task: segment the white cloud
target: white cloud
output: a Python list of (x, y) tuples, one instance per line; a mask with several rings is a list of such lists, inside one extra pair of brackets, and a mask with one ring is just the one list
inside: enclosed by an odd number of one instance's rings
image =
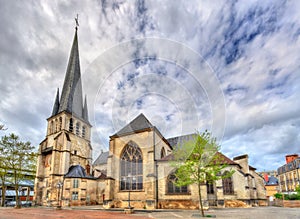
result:
[[(185, 66), (180, 66), (167, 60), (154, 59), (146, 65), (141, 64), (135, 69), (134, 62), (124, 63), (116, 69), (112, 69), (121, 54), (112, 52), (106, 57), (100, 56), (110, 51), (116, 51), (114, 46), (135, 39), (149, 37), (169, 39), (183, 44), (201, 55), (211, 67), (210, 73), (214, 71), (223, 91), (226, 105), (226, 127), (222, 150), (228, 155), (233, 156), (248, 152), (253, 165), (259, 168), (275, 169), (283, 162), (285, 153), (298, 153), (300, 127), (299, 120), (300, 79), (299, 75), (300, 25), (299, 3), (295, 1), (282, 2), (260, 1), (237, 1), (233, 3), (226, 1), (176, 1), (161, 1), (158, 6), (156, 1), (93, 1), (85, 2), (73, 1), (25, 2), (1, 1), (0, 6), (1, 29), (0, 36), (0, 76), (0, 121), (5, 123), (9, 129), (4, 133), (15, 132), (36, 145), (44, 139), (46, 128), (45, 120), (50, 114), (57, 87), (62, 87), (74, 31), (74, 17), (79, 13), (79, 45), (84, 92), (88, 94), (91, 121), (95, 121), (93, 144), (96, 152), (103, 148), (107, 148), (108, 137), (136, 116), (140, 112), (144, 112), (154, 124), (158, 126), (166, 137), (194, 132), (194, 127), (201, 129), (210, 127), (212, 120), (222, 116), (222, 110), (216, 110), (221, 104), (210, 96), (215, 88), (206, 84), (211, 78), (206, 68), (198, 72), (189, 72), (185, 70), (194, 69), (190, 62), (192, 57), (185, 57), (188, 53), (179, 52), (170, 56), (181, 60), (186, 59)], [(174, 50), (160, 51), (161, 54), (153, 54), (141, 44), (137, 43), (123, 53), (128, 55), (135, 51), (138, 58), (146, 54), (163, 56)], [(201, 78), (201, 86), (193, 76), (193, 73)], [(137, 73), (134, 78), (128, 79), (131, 73)], [(112, 73), (107, 79), (107, 73)], [(97, 63), (100, 58), (103, 62)], [(162, 50), (165, 45), (160, 45)]]

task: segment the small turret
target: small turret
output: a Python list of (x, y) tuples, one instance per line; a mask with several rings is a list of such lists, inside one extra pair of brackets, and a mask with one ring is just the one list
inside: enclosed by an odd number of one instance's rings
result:
[(59, 110), (59, 88), (57, 88), (57, 91), (55, 100), (51, 116), (53, 116), (57, 114)]

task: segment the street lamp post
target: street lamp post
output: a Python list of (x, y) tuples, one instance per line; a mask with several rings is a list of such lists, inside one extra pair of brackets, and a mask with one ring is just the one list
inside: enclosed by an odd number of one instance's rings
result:
[(136, 180), (134, 175), (133, 177), (131, 173), (128, 173), (127, 180), (126, 180), (128, 183), (129, 187), (127, 188), (128, 190), (128, 205), (127, 209), (129, 210), (128, 213), (133, 213), (132, 209), (134, 208), (132, 206), (131, 208), (130, 199), (130, 192), (132, 188), (132, 181), (135, 181)]
[(131, 209), (130, 201), (130, 197), (131, 183), (132, 174), (130, 172), (128, 175), (129, 188), (128, 191), (128, 208)]
[(57, 185), (58, 192), (58, 196), (57, 201), (58, 199), (58, 204), (57, 208), (60, 209), (61, 209), (61, 202), (60, 195), (60, 191), (63, 186), (63, 183), (62, 182), (58, 182)]

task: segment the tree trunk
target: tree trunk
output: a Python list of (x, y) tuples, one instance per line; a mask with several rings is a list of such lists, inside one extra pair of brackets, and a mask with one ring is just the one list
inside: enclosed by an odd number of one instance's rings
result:
[(204, 217), (204, 213), (202, 201), (201, 190), (201, 185), (202, 184), (198, 183), (198, 188), (199, 202), (199, 206), (201, 211), (202, 217)]
[(16, 208), (20, 208), (21, 207), (20, 204), (18, 190), (19, 192), (19, 186), (17, 182), (17, 174), (15, 169), (14, 174), (14, 182), (15, 186), (16, 198)]
[(6, 188), (5, 184), (6, 178), (6, 173), (7, 172), (3, 173), (3, 176), (1, 173), (1, 185), (2, 183), (1, 187), (2, 185), (1, 190), (2, 194), (1, 201), (1, 206), (3, 207), (5, 206), (6, 192)]
[(4, 183), (2, 180), (2, 187), (1, 191), (2, 193), (1, 202), (1, 206), (4, 207), (5, 206), (6, 192), (6, 188)]

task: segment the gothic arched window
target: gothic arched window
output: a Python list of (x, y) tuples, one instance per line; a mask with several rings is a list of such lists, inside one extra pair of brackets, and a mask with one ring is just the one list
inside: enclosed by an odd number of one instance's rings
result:
[(74, 119), (70, 118), (69, 123), (69, 131), (72, 132), (73, 132), (73, 120)]
[(59, 130), (63, 129), (62, 128), (62, 117), (59, 117)]
[(79, 135), (80, 133), (80, 123), (78, 121), (76, 124), (76, 135)]
[(54, 121), (51, 121), (50, 126), (50, 134), (54, 133)]
[[(223, 193), (225, 195), (230, 195), (234, 194), (233, 184), (232, 179), (233, 178), (230, 177), (222, 179)], [(225, 172), (224, 175), (227, 175), (227, 172)]]
[(170, 194), (187, 193), (188, 193), (188, 189), (187, 186), (176, 186), (175, 183), (177, 180), (177, 178), (174, 173), (172, 174), (170, 174), (167, 179), (167, 193)]
[(162, 158), (166, 156), (166, 153), (164, 147), (161, 149), (161, 156), (160, 157)]
[(120, 164), (121, 174), (120, 175), (121, 179), (120, 190), (142, 190), (143, 186), (143, 164), (142, 153), (139, 147), (133, 142), (129, 142), (124, 148), (120, 158)]
[(85, 138), (86, 132), (86, 127), (84, 126), (82, 126), (82, 137)]
[(56, 133), (59, 129), (58, 119), (55, 119), (55, 131)]

